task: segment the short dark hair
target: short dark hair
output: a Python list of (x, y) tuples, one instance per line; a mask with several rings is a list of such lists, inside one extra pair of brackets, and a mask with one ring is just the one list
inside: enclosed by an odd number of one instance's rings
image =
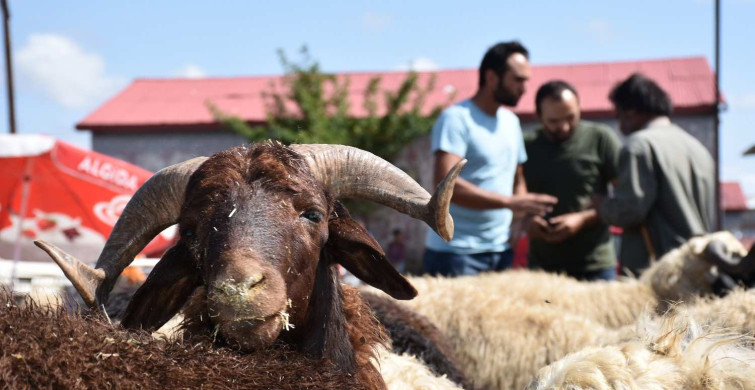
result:
[(485, 81), (485, 72), (489, 69), (493, 70), (499, 77), (505, 73), (508, 69), (507, 60), (512, 54), (519, 53), (529, 59), (529, 54), (527, 49), (522, 44), (517, 41), (511, 41), (509, 42), (500, 42), (488, 49), (483, 58), (479, 70), (479, 82), (478, 86), (481, 88)]
[(535, 98), (536, 112), (541, 114), (541, 106), (543, 101), (547, 98), (561, 99), (563, 91), (567, 90), (571, 92), (579, 99), (576, 89), (570, 84), (562, 80), (552, 80), (542, 85), (538, 90)]
[(635, 110), (640, 113), (670, 116), (673, 110), (673, 106), (669, 95), (651, 79), (640, 73), (634, 73), (625, 80), (616, 85), (609, 94), (609, 98), (617, 109), (626, 110)]

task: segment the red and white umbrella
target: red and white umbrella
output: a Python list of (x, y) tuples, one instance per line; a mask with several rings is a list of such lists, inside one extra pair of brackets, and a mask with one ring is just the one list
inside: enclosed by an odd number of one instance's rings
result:
[[(48, 136), (2, 134), (0, 138), (0, 258), (24, 261), (51, 261), (47, 255), (33, 244), (33, 240), (42, 239), (52, 243), (88, 264), (95, 262), (118, 217), (131, 196), (153, 173), (131, 164), (103, 154), (79, 148)], [(142, 252), (152, 254), (161, 252), (173, 244), (175, 229), (168, 229), (156, 237)]]

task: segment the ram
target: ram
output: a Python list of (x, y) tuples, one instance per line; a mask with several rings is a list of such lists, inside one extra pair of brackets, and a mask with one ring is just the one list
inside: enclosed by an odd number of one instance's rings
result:
[(183, 308), (189, 329), (214, 335), (228, 345), (243, 351), (258, 351), (279, 341), (314, 359), (327, 359), (342, 371), (354, 374), (370, 387), (385, 387), (377, 369), (369, 362), (381, 337), (380, 327), (357, 294), (349, 294), (338, 282), (336, 264), (340, 264), (362, 280), (398, 299), (412, 299), (417, 291), (390, 265), (378, 243), (354, 221), (338, 200), (349, 197), (371, 200), (424, 221), (442, 237), (450, 240), (454, 224), (447, 210), (455, 178), (465, 162), (456, 165), (432, 196), (398, 168), (365, 151), (338, 145), (294, 145), (289, 147), (272, 141), (244, 147), (235, 147), (208, 158), (198, 158), (161, 170), (139, 189), (124, 210), (93, 269), (43, 241), (38, 243), (60, 266), (87, 304), (98, 307), (104, 304), (119, 274), (151, 239), (166, 227), (178, 222), (180, 237), (178, 243), (165, 254), (130, 302), (121, 324), (127, 328), (157, 329)]

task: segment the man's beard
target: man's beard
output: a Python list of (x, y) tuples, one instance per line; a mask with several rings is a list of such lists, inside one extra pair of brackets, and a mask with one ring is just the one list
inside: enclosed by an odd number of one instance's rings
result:
[(498, 85), (494, 93), (494, 98), (497, 103), (507, 106), (511, 107), (515, 107), (520, 99), (522, 95), (518, 95), (506, 89), (501, 82)]
[(545, 129), (548, 139), (552, 142), (557, 143), (559, 144), (564, 142), (570, 138), (572, 136), (573, 130), (568, 133), (564, 134), (560, 132), (553, 132), (549, 131), (547, 128)]

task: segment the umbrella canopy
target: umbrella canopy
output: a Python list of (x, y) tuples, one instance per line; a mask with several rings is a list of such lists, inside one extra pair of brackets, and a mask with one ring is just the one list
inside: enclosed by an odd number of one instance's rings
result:
[[(27, 261), (51, 261), (47, 255), (33, 244), (33, 240), (43, 239), (54, 244), (83, 261), (91, 263), (95, 262), (121, 212), (132, 195), (153, 173), (112, 157), (76, 147), (48, 136), (2, 134), (0, 138), (0, 258)], [(143, 253), (157, 253), (172, 245), (176, 229), (168, 229), (156, 237), (145, 249)]]

